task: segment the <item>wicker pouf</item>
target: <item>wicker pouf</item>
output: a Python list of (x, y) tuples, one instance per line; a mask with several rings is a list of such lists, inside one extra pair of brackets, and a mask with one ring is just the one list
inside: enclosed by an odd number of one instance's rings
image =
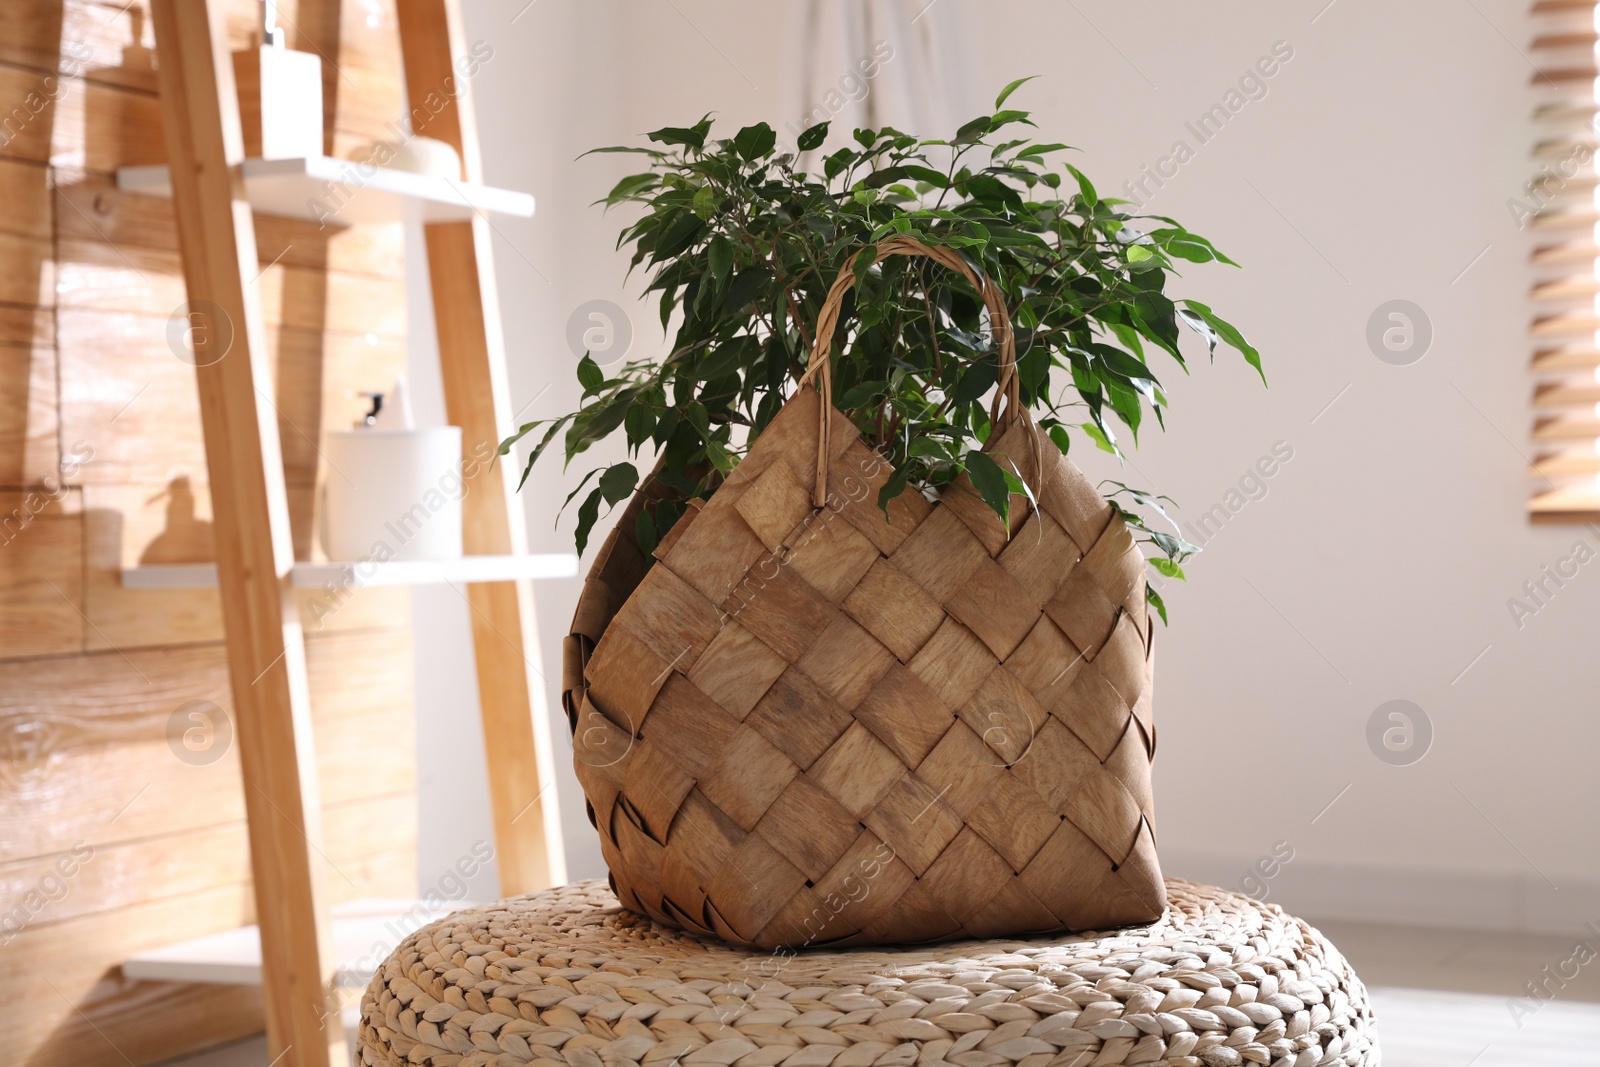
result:
[(1159, 923), (1096, 935), (944, 943), (911, 948), (764, 954), (700, 941), (622, 910), (602, 881), (580, 883), (453, 915), (413, 934), (388, 958), (363, 996), (358, 1061), (368, 1067), (408, 1064), (484, 1067), (529, 1063), (560, 1067), (669, 1067), (711, 1064), (741, 1067), (852, 1067), (956, 1064), (962, 1067), (1104, 1067), (1117, 1064), (1270, 1065), (1274, 1067), (1378, 1064), (1376, 1037), (1364, 987), (1338, 951), (1315, 930), (1273, 906), (1222, 890), (1168, 879), (1168, 912)]

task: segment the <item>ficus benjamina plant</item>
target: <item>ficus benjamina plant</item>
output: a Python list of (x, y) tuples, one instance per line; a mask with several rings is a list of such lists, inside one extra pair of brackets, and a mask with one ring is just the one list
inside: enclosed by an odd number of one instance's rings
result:
[[(904, 235), (955, 250), (1001, 290), (1014, 326), (1021, 401), (1063, 454), (1078, 440), (1120, 457), (1122, 430), (1135, 442), (1149, 412), (1161, 423), (1167, 398), (1152, 362), (1158, 354), (1188, 372), (1179, 344), (1180, 325), (1198, 333), (1210, 354), (1226, 343), (1260, 373), (1260, 353), (1206, 304), (1169, 293), (1177, 262), (1235, 264), (1206, 240), (1170, 218), (1133, 213), (1127, 201), (1101, 197), (1085, 174), (1062, 158), (1070, 146), (1028, 138), (1029, 113), (1005, 107), (1022, 78), (999, 93), (994, 112), (964, 124), (947, 140), (922, 140), (890, 127), (854, 130), (852, 143), (801, 167), (827, 140), (827, 121), (803, 131), (794, 153), (779, 151), (772, 127), (758, 122), (725, 139), (711, 139), (712, 118), (649, 133), (651, 145), (596, 149), (643, 156), (647, 168), (622, 179), (599, 203), (640, 209), (617, 242), (632, 249), (630, 270), (643, 267), (672, 349), (663, 359), (630, 361), (604, 370), (587, 354), (576, 367), (583, 392), (579, 410), (523, 425), (499, 450), (538, 432), (522, 480), (559, 435), (567, 464), (604, 438), (623, 433), (631, 456), (655, 452), (663, 495), (639, 515), (635, 534), (648, 553), (693, 499), (714, 493), (783, 404), (804, 371), (818, 312), (843, 263), (891, 236)], [(880, 507), (904, 491), (935, 494), (963, 473), (1005, 521), (1012, 493), (1030, 493), (1018, 476), (983, 452), (999, 370), (994, 334), (981, 298), (964, 278), (921, 257), (874, 260), (870, 253), (855, 258), (856, 285), (847, 298), (832, 356), (833, 401), (894, 472), (878, 494)], [(1182, 561), (1199, 548), (1180, 539), (1155, 493), (1109, 480), (1104, 494), (1152, 549), (1148, 560), (1163, 575), (1183, 579)], [(579, 497), (575, 543), (582, 553), (602, 509), (627, 502), (641, 482), (633, 462), (590, 469), (562, 507)], [(1165, 620), (1165, 606), (1152, 588), (1148, 596)]]

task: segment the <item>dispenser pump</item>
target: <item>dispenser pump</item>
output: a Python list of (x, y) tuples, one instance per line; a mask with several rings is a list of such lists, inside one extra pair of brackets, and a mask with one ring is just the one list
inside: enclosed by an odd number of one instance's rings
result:
[(283, 28), (277, 25), (278, 5), (276, 0), (262, 0), (262, 25), (261, 30), (264, 45), (278, 49), (285, 49), (285, 37)]
[(357, 394), (371, 401), (371, 408), (357, 424), (357, 429), (364, 428), (387, 430), (411, 430), (416, 428), (405, 378), (402, 374), (397, 379), (389, 392), (364, 392)]

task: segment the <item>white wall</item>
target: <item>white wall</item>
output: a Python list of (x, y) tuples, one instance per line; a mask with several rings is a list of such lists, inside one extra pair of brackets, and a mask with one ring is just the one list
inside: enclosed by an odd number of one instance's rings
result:
[[(1240, 323), (1265, 354), (1270, 391), (1232, 354), (1163, 375), (1173, 403), (1165, 436), (1151, 428), (1128, 474), (1178, 499), (1188, 520), (1215, 504), (1279, 440), (1295, 454), (1193, 563), (1189, 585), (1168, 591), (1174, 626), (1160, 636), (1158, 680), (1160, 844), (1170, 872), (1230, 883), (1282, 839), (1296, 855), (1271, 886), (1272, 899), (1314, 914), (1561, 929), (1600, 915), (1600, 805), (1595, 782), (1597, 658), (1593, 653), (1600, 566), (1589, 567), (1519, 631), (1505, 602), (1571, 547), (1581, 531), (1527, 525), (1526, 243), (1504, 205), (1528, 170), (1529, 65), (1517, 49), (1531, 36), (1523, 0), (1300, 1), (1232, 3), (989, 0), (977, 12), (970, 61), (985, 99), (1013, 76), (1043, 74), (1013, 101), (1034, 110), (1043, 135), (1083, 147), (1081, 163), (1108, 193), (1192, 135), (1185, 128), (1279, 40), (1295, 55), (1151, 203), (1214, 239), (1246, 269), (1197, 268), (1180, 288)], [(527, 417), (558, 415), (577, 401), (565, 319), (585, 299), (624, 297), (624, 259), (611, 251), (618, 223), (588, 205), (627, 169), (626, 157), (574, 158), (587, 147), (640, 140), (643, 131), (716, 111), (729, 129), (763, 117), (781, 126), (795, 41), (785, 5), (683, 0), (662, 4), (615, 0), (485, 0), (468, 6), (469, 35), (496, 48), (476, 82), (489, 180), (538, 194), (537, 219), (498, 222), (497, 261), (518, 402), (538, 396)], [(1431, 752), (1413, 766), (1386, 766), (1367, 747), (1365, 725), (1377, 705), (1401, 697), (1422, 706), (1436, 731)], [(1431, 351), (1411, 367), (1380, 363), (1363, 337), (1372, 310), (1396, 297), (1421, 305), (1435, 330)], [(553, 507), (571, 481), (552, 463), (535, 472), (525, 496), (536, 551), (569, 545), (570, 518), (552, 530)], [(565, 761), (561, 792), (573, 878), (603, 869)], [(554, 706), (559, 644), (578, 582), (541, 584), (540, 618)], [(635, 353), (661, 344), (652, 311), (638, 307)]]

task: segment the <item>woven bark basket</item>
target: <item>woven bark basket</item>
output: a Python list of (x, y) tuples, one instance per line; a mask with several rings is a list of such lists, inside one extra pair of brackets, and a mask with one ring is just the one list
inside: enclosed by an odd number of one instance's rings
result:
[(601, 882), (579, 883), (453, 915), (411, 934), (376, 972), (361, 1001), (357, 1061), (365, 1067), (513, 1067), (672, 1067), (1113, 1067), (1124, 1064), (1151, 1067), (1372, 1067), (1379, 1062), (1376, 1032), (1364, 985), (1335, 947), (1317, 931), (1277, 908), (1224, 890), (1173, 880), (1167, 884), (1171, 905), (1158, 923), (1104, 934), (791, 954), (753, 953), (695, 939), (622, 910)]
[(933, 502), (909, 490), (882, 512), (875, 500), (891, 470), (832, 405), (828, 354), (841, 302), (855, 277), (848, 263), (824, 303), (807, 377), (721, 487), (676, 523), (648, 560), (632, 537), (634, 519), (657, 483), (642, 488), (603, 545), (588, 575), (565, 651), (564, 701), (574, 733), (575, 764), (619, 899), (650, 918), (742, 945), (762, 947), (899, 943), (1105, 927), (1157, 919), (1165, 905), (1152, 821), (1151, 619), (1146, 611), (1143, 559), (1121, 517), (1033, 425), (1018, 401), (1012, 333), (1001, 296), (953, 252), (900, 237), (878, 245), (878, 256), (922, 254), (964, 274), (985, 300), (999, 345), (1000, 370), (987, 452), (1032, 487), (1038, 505), (1014, 495), (1009, 530), (964, 477)]

